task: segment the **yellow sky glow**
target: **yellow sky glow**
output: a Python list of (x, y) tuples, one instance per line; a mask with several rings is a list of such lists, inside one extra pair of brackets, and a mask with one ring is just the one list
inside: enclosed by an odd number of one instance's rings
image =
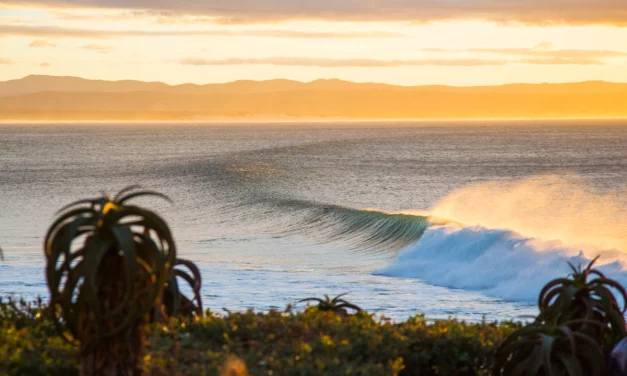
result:
[(161, 81), (171, 84), (225, 82), (243, 79), (261, 80), (279, 78), (309, 81), (321, 78), (337, 78), (359, 82), (382, 82), (400, 85), (442, 84), (463, 86), (500, 84), (515, 82), (566, 82), (596, 80), (627, 82), (627, 29), (620, 18), (601, 23), (603, 14), (597, 12), (588, 21), (574, 11), (565, 22), (549, 22), (542, 18), (545, 13), (526, 10), (511, 10), (522, 15), (503, 18), (503, 22), (483, 8), (469, 9), (470, 15), (485, 14), (483, 21), (477, 17), (443, 17), (432, 8), (433, 19), (403, 20), (394, 12), (382, 12), (381, 20), (366, 12), (360, 20), (349, 19), (350, 11), (342, 8), (334, 9), (327, 18), (280, 14), (258, 19), (258, 13), (241, 15), (256, 19), (245, 22), (225, 22), (222, 13), (214, 15), (192, 10), (178, 12), (143, 9), (92, 7), (75, 8), (62, 2), (46, 4), (4, 2), (0, 1), (0, 80), (16, 79), (31, 74), (68, 75), (95, 79)]

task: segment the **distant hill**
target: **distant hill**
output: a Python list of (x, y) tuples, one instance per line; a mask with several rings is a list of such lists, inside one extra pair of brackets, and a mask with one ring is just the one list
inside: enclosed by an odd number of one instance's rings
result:
[(91, 80), (75, 77), (32, 75), (19, 79), (0, 82), (0, 96), (27, 94), (45, 91), (72, 92), (130, 92), (135, 91), (158, 90), (170, 87), (167, 84), (159, 82), (147, 82), (127, 80), (121, 81), (113, 81)]
[(318, 80), (307, 83), (282, 79), (262, 81), (241, 80), (222, 84), (210, 84), (202, 85), (192, 84), (170, 85), (160, 82), (147, 82), (128, 80), (114, 81), (92, 80), (74, 77), (36, 75), (32, 75), (19, 79), (0, 82), (0, 96), (9, 96), (47, 91), (64, 92), (121, 92), (154, 91), (181, 94), (246, 93), (254, 93), (305, 90), (353, 90), (357, 88), (368, 89), (391, 88), (406, 89), (402, 87), (382, 84), (368, 83), (354, 83), (335, 79), (325, 80)]
[(0, 120), (209, 120), (217, 118), (277, 119), (328, 118), (380, 119), (385, 118), (411, 119), (510, 118), (598, 118), (627, 117), (627, 84), (602, 82), (598, 81), (561, 84), (516, 84), (497, 86), (471, 87), (429, 86), (407, 87), (373, 83), (355, 83), (338, 80), (319, 80), (307, 83), (287, 80), (249, 81), (202, 85), (188, 84), (173, 86), (158, 82), (89, 80), (73, 77), (29, 76), (22, 79), (0, 82)]

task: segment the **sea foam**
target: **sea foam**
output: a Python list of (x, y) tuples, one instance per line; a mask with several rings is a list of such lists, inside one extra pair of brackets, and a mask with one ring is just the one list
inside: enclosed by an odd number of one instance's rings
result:
[[(454, 192), (435, 205), (430, 213), (456, 221), (450, 225), (430, 227), (418, 242), (403, 249), (391, 264), (374, 272), (375, 274), (396, 277), (418, 278), (430, 284), (458, 289), (475, 290), (496, 298), (514, 301), (535, 301), (543, 285), (555, 278), (564, 276), (571, 272), (568, 262), (575, 265), (586, 265), (599, 254), (596, 268), (627, 286), (627, 238), (627, 212), (624, 206), (624, 190), (600, 193), (575, 175), (560, 176), (541, 176), (505, 183), (489, 183), (466, 187)], [(466, 227), (460, 223), (473, 224)]]
[[(565, 246), (561, 241), (545, 241), (521, 236), (511, 231), (488, 229), (478, 226), (460, 228), (454, 225), (430, 228), (418, 243), (403, 250), (390, 265), (378, 270), (374, 274), (395, 277), (420, 279), (430, 284), (458, 289), (479, 291), (489, 296), (510, 301), (535, 301), (543, 285), (552, 279), (565, 276), (571, 271), (568, 262), (577, 265), (586, 265), (591, 259), (578, 249)], [(624, 254), (617, 251), (600, 251), (602, 258), (599, 269), (622, 284), (627, 284), (627, 273)]]

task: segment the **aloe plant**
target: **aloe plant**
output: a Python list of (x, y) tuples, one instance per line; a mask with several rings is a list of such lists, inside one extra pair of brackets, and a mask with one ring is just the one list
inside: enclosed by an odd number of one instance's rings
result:
[[(576, 329), (594, 337), (607, 351), (627, 335), (627, 331), (624, 317), (627, 300), (627, 291), (617, 282), (608, 278), (601, 272), (592, 268), (598, 257), (588, 264), (585, 268), (581, 266), (576, 267), (569, 262), (572, 272), (568, 278), (562, 278), (551, 281), (541, 290), (538, 303), (540, 314), (539, 319), (561, 323), (576, 320), (583, 320)], [(602, 325), (589, 325), (590, 320), (601, 323)], [(615, 294), (624, 302), (621, 308)]]
[[(501, 345), (496, 354), (495, 365), (493, 375), (500, 376), (599, 376), (605, 375), (605, 358), (602, 348), (594, 338), (588, 335), (577, 331), (573, 327), (579, 326), (582, 322), (574, 321), (563, 325), (551, 324), (531, 324), (515, 332)], [(598, 323), (588, 323), (592, 325), (596, 324), (603, 325)]]
[[(605, 375), (607, 361), (611, 349), (623, 338), (627, 335), (624, 318), (627, 295), (624, 288), (617, 282), (608, 278), (598, 270), (592, 268), (598, 257), (585, 267), (569, 264), (573, 272), (566, 278), (561, 278), (551, 281), (541, 290), (538, 301), (540, 313), (534, 322), (514, 333), (502, 344), (496, 354), (494, 375), (526, 375), (530, 376), (559, 375)], [(615, 293), (623, 300), (623, 308), (619, 305)]]
[(324, 295), (325, 298), (323, 299), (312, 297), (300, 300), (299, 303), (306, 302), (318, 302), (317, 307), (319, 311), (329, 311), (342, 314), (348, 314), (347, 309), (351, 309), (358, 312), (361, 311), (361, 308), (355, 305), (350, 303), (344, 299), (341, 298), (347, 294), (341, 294), (331, 299), (328, 295)]
[[(166, 286), (163, 297), (163, 304), (167, 315), (173, 316), (180, 315), (190, 316), (193, 315), (201, 316), (203, 313), (203, 309), (200, 291), (202, 281), (200, 272), (197, 266), (191, 261), (181, 259), (177, 259), (174, 266), (173, 272)], [(189, 284), (193, 295), (191, 299), (184, 295), (179, 289), (178, 278), (182, 279)], [(182, 269), (182, 267), (187, 268), (188, 272)]]
[[(168, 197), (154, 191), (138, 191), (135, 185), (123, 190), (113, 197), (107, 194), (97, 198), (78, 201), (61, 209), (59, 216), (51, 226), (45, 238), (46, 272), (47, 284), (50, 291), (50, 304), (58, 329), (64, 334), (66, 330), (80, 343), (82, 371), (84, 375), (120, 375), (139, 374), (138, 361), (142, 351), (145, 324), (152, 319), (161, 317), (165, 313), (178, 315), (182, 295), (178, 289), (177, 277), (183, 278), (193, 285), (194, 299), (189, 301), (194, 312), (202, 313), (199, 294), (200, 277), (195, 266), (187, 261), (177, 260), (175, 243), (168, 225), (160, 216), (151, 211), (128, 203), (131, 199), (147, 196), (156, 196), (170, 201)], [(186, 266), (192, 270), (192, 276), (175, 268), (176, 264)], [(171, 295), (167, 306), (163, 307), (165, 291)]]

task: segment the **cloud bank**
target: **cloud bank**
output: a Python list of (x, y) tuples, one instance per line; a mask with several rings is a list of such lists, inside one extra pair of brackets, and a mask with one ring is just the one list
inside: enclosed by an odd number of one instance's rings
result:
[(28, 46), (32, 48), (37, 48), (52, 47), (52, 48), (56, 47), (56, 44), (52, 42), (44, 40), (32, 40), (34, 41), (30, 42)]
[(42, 37), (73, 38), (90, 38), (105, 39), (125, 37), (177, 36), (250, 37), (291, 38), (313, 39), (336, 38), (386, 38), (407, 36), (404, 34), (380, 31), (346, 32), (315, 32), (291, 30), (272, 30), (268, 29), (260, 30), (149, 30), (113, 30), (91, 29), (74, 28), (51, 26), (0, 25), (0, 36), (19, 36)]
[(475, 48), (457, 49), (425, 48), (418, 50), (433, 53), (469, 53), (475, 55), (490, 55), (513, 56), (518, 57), (520, 63), (545, 65), (568, 64), (587, 65), (604, 64), (604, 59), (613, 58), (627, 58), (627, 51), (611, 50), (571, 49), (558, 49), (551, 43), (547, 42), (543, 42), (531, 48)]
[(2, 0), (0, 4), (11, 5), (49, 7), (130, 9), (158, 11), (164, 17), (177, 17), (181, 15), (208, 15), (223, 23), (246, 23), (276, 21), (295, 19), (318, 19), (334, 21), (398, 21), (427, 22), (436, 20), (477, 19), (499, 22), (519, 22), (527, 24), (569, 24), (573, 25), (594, 24), (610, 24), (620, 26), (627, 26), (627, 1), (623, 0), (319, 0), (313, 1), (307, 0), (178, 0)]
[(109, 46), (94, 44), (88, 44), (82, 46), (81, 49), (95, 51), (101, 53), (107, 53), (111, 51), (113, 47)]
[(298, 57), (241, 58), (211, 59), (189, 57), (179, 60), (179, 64), (194, 66), (216, 66), (239, 65), (266, 65), (320, 67), (333, 68), (347, 67), (378, 68), (408, 66), (445, 66), (449, 67), (456, 66), (460, 67), (487, 66), (501, 66), (510, 64), (565, 65), (582, 65), (603, 64), (602, 61), (591, 59), (534, 58), (517, 60), (495, 59), (423, 59), (401, 60), (386, 60), (359, 58), (349, 59), (337, 59)]

